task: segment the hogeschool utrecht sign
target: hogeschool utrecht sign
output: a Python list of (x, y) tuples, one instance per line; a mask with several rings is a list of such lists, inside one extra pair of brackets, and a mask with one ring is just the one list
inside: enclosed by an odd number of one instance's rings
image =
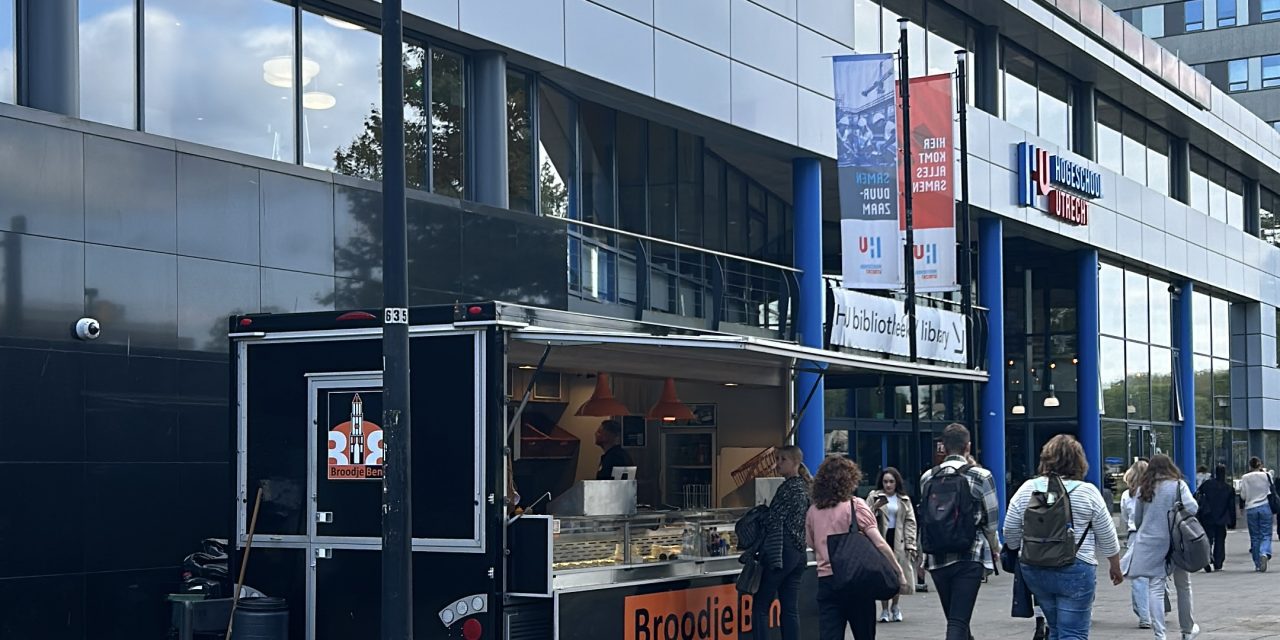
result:
[(1018, 172), (1018, 203), (1022, 206), (1038, 207), (1041, 196), (1046, 197), (1048, 213), (1066, 222), (1077, 225), (1087, 225), (1089, 200), (1102, 197), (1101, 175), (1080, 164), (1024, 142), (1017, 145)]

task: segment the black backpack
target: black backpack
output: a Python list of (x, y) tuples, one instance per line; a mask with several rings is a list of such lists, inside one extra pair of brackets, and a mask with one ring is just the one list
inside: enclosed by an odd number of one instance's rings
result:
[(1023, 539), (1019, 561), (1030, 566), (1056, 568), (1068, 566), (1074, 563), (1077, 551), (1092, 527), (1092, 519), (1078, 542), (1073, 535), (1073, 516), (1069, 493), (1059, 475), (1051, 474), (1047, 477), (1046, 491), (1033, 491), (1024, 514), (1023, 527)]
[(957, 468), (939, 466), (932, 470), (930, 479), (924, 490), (919, 525), (922, 551), (933, 555), (963, 553), (971, 549), (977, 535), (978, 501), (973, 495), (970, 482), (966, 474), (974, 465), (967, 464)]

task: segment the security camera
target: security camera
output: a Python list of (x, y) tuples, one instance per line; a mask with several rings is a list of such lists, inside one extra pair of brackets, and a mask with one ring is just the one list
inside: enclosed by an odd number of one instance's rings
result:
[(101, 336), (101, 328), (100, 324), (96, 319), (90, 318), (80, 318), (75, 325), (75, 334), (77, 338), (84, 340), (94, 340)]

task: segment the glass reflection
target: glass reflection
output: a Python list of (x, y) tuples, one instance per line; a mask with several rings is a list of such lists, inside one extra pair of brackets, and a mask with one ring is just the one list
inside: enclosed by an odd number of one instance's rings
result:
[(302, 39), (303, 163), (308, 166), (364, 177), (380, 175), (381, 148), (379, 142), (381, 90), (380, 40), (377, 34), (328, 17), (304, 11), (302, 15)]
[(464, 63), (462, 57), (453, 53), (436, 49), (431, 49), (431, 114), (432, 188), (435, 193), (451, 197), (462, 198), (464, 194), (465, 138), (465, 108)]
[(1121, 268), (1107, 264), (1102, 264), (1099, 271), (1100, 329), (1102, 333), (1122, 337), (1124, 336), (1124, 305), (1119, 303), (1124, 299), (1124, 273)]
[(539, 190), (538, 197), (540, 214), (565, 218), (569, 213), (574, 167), (574, 122), (573, 105), (565, 95), (543, 83), (539, 85), (539, 120), (538, 125), (539, 161), (538, 176)]
[(135, 27), (134, 0), (79, 0), (79, 64), (80, 118), (126, 128), (134, 128), (136, 123), (135, 76)]
[(15, 103), (16, 84), (15, 65), (14, 30), (14, 3), (10, 2), (0, 3), (0, 102)]
[(1148, 304), (1147, 297), (1148, 289), (1147, 276), (1127, 272), (1125, 276), (1126, 284), (1125, 307), (1126, 323), (1126, 336), (1132, 340), (1146, 341), (1148, 337)]
[(1211, 304), (1212, 324), (1211, 328), (1212, 334), (1212, 355), (1219, 358), (1230, 358), (1230, 340), (1231, 334), (1229, 322), (1229, 304), (1225, 299), (1213, 298)]
[(507, 79), (508, 154), (509, 209), (517, 211), (533, 212), (532, 171), (532, 119), (529, 98), (528, 78), (524, 74), (508, 70)]
[(1170, 346), (1172, 338), (1171, 329), (1171, 296), (1168, 288), (1168, 284), (1159, 280), (1152, 278), (1149, 283), (1150, 343), (1166, 346)]
[(1196, 423), (1207, 425), (1212, 424), (1212, 403), (1213, 399), (1212, 382), (1212, 360), (1209, 356), (1196, 355), (1194, 359), (1194, 395)]
[(1151, 418), (1149, 346), (1145, 344), (1133, 342), (1127, 342), (1126, 368), (1127, 398), (1126, 412), (1130, 420), (1146, 420)]
[[(292, 7), (269, 0), (224, 0), (214, 3), (197, 3), (186, 0), (148, 0), (145, 6), (145, 83), (146, 131), (282, 161), (295, 161), (293, 125), (294, 16)], [(303, 65), (304, 81), (324, 70), (312, 65)]]
[(1147, 137), (1147, 185), (1164, 195), (1169, 195), (1169, 139), (1166, 134), (1148, 126)]
[(1039, 72), (1039, 101), (1040, 107), (1039, 122), (1040, 136), (1065, 148), (1070, 148), (1070, 91), (1068, 81), (1065, 76), (1040, 65)]
[(1037, 91), (1035, 85), (1035, 65), (1031, 60), (1022, 54), (1006, 48), (1004, 83), (1004, 94), (1005, 120), (1029, 132), (1037, 132)]
[(1193, 149), (1190, 155), (1190, 160), (1189, 203), (1192, 208), (1204, 214), (1209, 214), (1209, 202), (1208, 161), (1204, 155)]
[(872, 0), (854, 0), (854, 38), (853, 47), (856, 52), (876, 52), (880, 50), (880, 20), (879, 15), (881, 7)]
[(1125, 391), (1125, 351), (1124, 342), (1116, 338), (1103, 337), (1100, 341), (1100, 381), (1103, 397), (1103, 414), (1112, 417), (1123, 419), (1127, 418)]
[(1146, 151), (1145, 145), (1146, 137), (1146, 129), (1145, 122), (1133, 114), (1126, 112), (1123, 117), (1124, 176), (1142, 184), (1147, 184)]
[(1151, 351), (1151, 374), (1150, 379), (1152, 402), (1152, 420), (1165, 422), (1173, 421), (1172, 404), (1172, 386), (1173, 382), (1172, 353), (1170, 349), (1152, 346)]
[(1193, 292), (1192, 310), (1194, 326), (1193, 327), (1193, 338), (1194, 352), (1200, 354), (1212, 354), (1212, 345), (1210, 297), (1204, 293)]

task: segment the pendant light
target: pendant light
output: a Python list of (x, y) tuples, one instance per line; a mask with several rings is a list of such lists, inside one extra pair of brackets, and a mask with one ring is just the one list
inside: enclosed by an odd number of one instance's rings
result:
[(659, 400), (651, 407), (646, 415), (647, 419), (654, 420), (660, 419), (664, 422), (673, 422), (677, 420), (693, 420), (695, 417), (691, 409), (677, 398), (674, 379), (669, 377), (665, 380), (663, 392)]
[(579, 407), (575, 414), (577, 416), (591, 416), (610, 417), (630, 414), (630, 410), (613, 396), (607, 373), (597, 373), (596, 386), (590, 398)]
[(1023, 403), (1022, 393), (1019, 392), (1017, 402), (1011, 409), (1011, 414), (1016, 415), (1022, 415), (1026, 413), (1026, 409)]
[(1056, 397), (1054, 385), (1049, 383), (1048, 388), (1048, 396), (1044, 399), (1043, 404), (1044, 407), (1059, 407), (1060, 405), (1059, 399)]

